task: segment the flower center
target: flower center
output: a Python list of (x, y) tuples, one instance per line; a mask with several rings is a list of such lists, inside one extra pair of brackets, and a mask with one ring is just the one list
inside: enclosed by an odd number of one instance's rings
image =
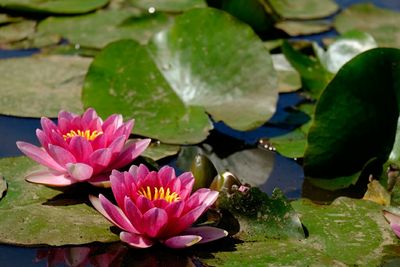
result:
[(90, 141), (92, 141), (98, 137), (100, 135), (104, 133), (96, 130), (92, 132), (89, 130), (82, 131), (80, 130), (72, 130), (66, 134), (63, 135), (64, 140), (66, 140), (75, 136), (80, 136), (85, 138)]
[(180, 200), (180, 196), (175, 192), (171, 192), (169, 188), (166, 189), (166, 190), (162, 187), (158, 188), (154, 186), (152, 191), (149, 185), (146, 188), (142, 187), (138, 192), (138, 194), (142, 195), (150, 200), (164, 199), (165, 200), (170, 203)]

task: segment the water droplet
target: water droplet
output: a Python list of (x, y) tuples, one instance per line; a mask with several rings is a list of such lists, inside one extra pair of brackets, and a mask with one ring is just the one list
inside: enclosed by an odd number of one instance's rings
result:
[(155, 13), (156, 9), (153, 7), (149, 7), (148, 10), (149, 13), (151, 14)]

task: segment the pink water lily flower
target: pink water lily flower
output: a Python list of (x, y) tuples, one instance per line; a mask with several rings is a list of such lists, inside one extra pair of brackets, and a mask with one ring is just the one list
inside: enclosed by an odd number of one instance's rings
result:
[(155, 242), (160, 242), (171, 248), (184, 248), (197, 244), (209, 242), (226, 236), (227, 232), (221, 229), (207, 226), (197, 227), (191, 227), (194, 222), (215, 202), (219, 193), (205, 188), (201, 188), (191, 195), (194, 179), (193, 175), (188, 172), (176, 177), (173, 168), (166, 166), (162, 168), (157, 172), (151, 172), (143, 165), (138, 166), (132, 165), (128, 172), (113, 171), (110, 177), (111, 186), (117, 205), (112, 204), (107, 198), (100, 194), (98, 198), (91, 195), (90, 199), (94, 207), (111, 222), (123, 230), (120, 234), (120, 239), (131, 246), (141, 248), (151, 247)]
[(26, 142), (17, 142), (18, 148), (27, 156), (47, 168), (47, 169), (34, 172), (27, 176), (26, 181), (53, 186), (65, 186), (80, 182), (87, 182), (99, 186), (105, 186), (109, 185), (109, 176), (112, 170), (120, 168), (130, 163), (144, 151), (150, 143), (150, 139), (145, 139), (135, 142), (127, 140), (130, 134), (134, 124), (133, 119), (123, 124), (123, 119), (121, 115), (117, 114), (112, 115), (104, 121), (99, 117), (94, 109), (90, 108), (81, 116), (65, 111), (61, 111), (58, 115), (58, 123), (57, 125), (49, 119), (45, 117), (41, 118), (41, 123), (42, 129), (37, 129), (36, 134), (43, 148), (41, 148)]

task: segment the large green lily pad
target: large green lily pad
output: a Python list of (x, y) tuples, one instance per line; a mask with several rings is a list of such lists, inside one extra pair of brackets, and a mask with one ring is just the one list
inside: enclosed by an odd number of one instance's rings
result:
[(72, 197), (69, 199), (67, 194), (62, 195), (61, 191), (53, 189), (43, 186), (29, 183), (24, 180), (25, 175), (37, 167), (37, 164), (25, 157), (20, 157), (16, 158), (6, 158), (0, 159), (0, 173), (4, 176), (8, 183), (8, 189), (6, 197), (0, 200), (0, 211), (2, 218), (0, 221), (0, 242), (9, 244), (29, 246), (46, 245), (51, 245), (55, 246), (71, 244), (83, 244), (97, 241), (104, 242), (110, 242), (119, 240), (118, 236), (110, 231), (111, 224), (99, 213), (87, 204), (87, 198), (85, 193), (80, 194), (82, 199)]
[(386, 258), (386, 253), (390, 253), (390, 257), (394, 257), (393, 252), (387, 251), (388, 246), (398, 247), (398, 242), (381, 213), (381, 206), (373, 202), (344, 198), (338, 198), (329, 206), (317, 205), (308, 200), (302, 199), (291, 203), (294, 209), (300, 214), (303, 224), (307, 228), (309, 236), (303, 240), (286, 239), (288, 240), (267, 239), (262, 241), (248, 242), (236, 244), (234, 249), (212, 253), (212, 257), (201, 260), (209, 265), (226, 266), (342, 266), (379, 266)]
[(38, 27), (38, 35), (52, 35), (57, 34), (62, 36), (72, 43), (84, 47), (97, 48), (99, 49), (114, 41), (122, 39), (133, 39), (141, 43), (146, 43), (154, 33), (159, 31), (167, 26), (170, 21), (168, 17), (162, 13), (148, 14), (140, 15), (129, 10), (102, 10), (95, 13), (72, 17), (50, 17), (42, 21)]
[(249, 27), (236, 21), (233, 17), (223, 12), (207, 8), (205, 9), (193, 9), (176, 18), (175, 24), (171, 28), (155, 35), (148, 47), (140, 46), (132, 41), (122, 41), (112, 44), (96, 57), (89, 71), (84, 88), (83, 95), (85, 106), (93, 106), (103, 115), (108, 115), (116, 111), (128, 117), (136, 117), (139, 126), (134, 131), (139, 134), (156, 138), (166, 143), (196, 143), (205, 139), (211, 127), (204, 110), (211, 114), (215, 120), (222, 120), (233, 128), (244, 130), (256, 127), (264, 123), (274, 112), (277, 99), (277, 80), (270, 56), (263, 44)]
[(19, 58), (0, 60), (0, 71), (2, 75), (0, 82), (0, 113), (6, 115), (29, 117), (56, 117), (61, 108), (72, 112), (81, 113), (83, 109), (80, 99), (82, 84), (91, 59), (74, 56), (35, 56), (27, 58)]
[(127, 118), (135, 118), (137, 127), (133, 128), (134, 133), (158, 139), (163, 142), (170, 143), (196, 143), (206, 138), (212, 126), (202, 108), (198, 107), (187, 107), (174, 92), (166, 81), (153, 61), (146, 48), (129, 39), (113, 43), (99, 53), (90, 68), (85, 81), (82, 98), (85, 106), (94, 107), (100, 115), (105, 117), (117, 112)]
[(295, 19), (309, 19), (322, 18), (331, 15), (337, 11), (339, 7), (333, 0), (268, 0), (268, 2), (272, 7), (280, 16), (284, 18)]
[(76, 14), (89, 12), (99, 8), (107, 4), (110, 0), (67, 0), (69, 1), (61, 0), (0, 0), (0, 7), (3, 8), (17, 11), (34, 12), (46, 13), (63, 14)]
[(394, 143), (399, 112), (398, 108), (400, 67), (400, 50), (387, 48), (376, 48), (363, 53), (353, 59), (341, 68), (322, 94), (317, 104), (314, 119), (308, 135), (308, 145), (304, 159), (304, 167), (306, 175), (314, 178), (331, 179), (347, 177), (351, 180), (372, 160), (382, 165), (387, 159)]
[[(133, 5), (143, 9), (149, 10), (149, 12), (162, 11), (173, 12), (178, 12), (187, 10), (192, 8), (205, 7), (206, 7), (206, 4), (204, 0), (130, 0), (130, 1)], [(150, 8), (154, 8), (154, 11), (151, 10), (153, 9)]]
[(153, 38), (150, 44), (150, 50), (163, 74), (166, 79), (177, 94), (187, 105), (204, 107), (209, 114), (217, 121), (222, 120), (231, 127), (240, 130), (248, 130), (260, 126), (271, 117), (275, 109), (277, 98), (277, 80), (270, 55), (266, 50), (261, 41), (247, 25), (240, 23), (224, 12), (209, 8), (191, 10), (176, 18), (175, 24), (167, 30), (159, 33)]
[(362, 4), (356, 4), (345, 10), (342, 13), (335, 17), (334, 25), (338, 32), (343, 33), (355, 29), (369, 33), (373, 36), (380, 46), (385, 47), (393, 47), (400, 48), (400, 13), (391, 10), (379, 8), (370, 3), (364, 3)]

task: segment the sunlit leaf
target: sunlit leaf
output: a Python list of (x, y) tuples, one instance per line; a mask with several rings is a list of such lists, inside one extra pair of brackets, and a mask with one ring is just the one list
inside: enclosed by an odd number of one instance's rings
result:
[(67, 0), (69, 1), (61, 0), (39, 0), (41, 1), (33, 0), (0, 0), (0, 7), (3, 8), (17, 11), (32, 12), (48, 13), (61, 14), (76, 14), (89, 12), (99, 8), (107, 4), (109, 0)]
[(285, 20), (279, 22), (275, 24), (275, 27), (284, 31), (290, 35), (291, 36), (293, 36), (306, 35), (319, 33), (327, 31), (332, 27), (330, 24), (325, 21), (295, 21)]
[(150, 158), (156, 161), (163, 158), (170, 156), (176, 155), (179, 151), (180, 150), (180, 146), (167, 144), (155, 142), (156, 143), (151, 143), (147, 148), (141, 155), (142, 156)]
[(309, 19), (322, 18), (331, 15), (337, 11), (339, 7), (333, 0), (269, 0), (268, 2), (277, 13), (284, 18), (295, 19)]
[[(184, 11), (192, 8), (205, 7), (206, 7), (206, 4), (204, 0), (130, 0), (130, 1), (133, 5), (143, 9), (149, 10), (149, 12), (159, 11), (176, 12)], [(152, 11), (152, 8), (154, 8), (154, 11)]]
[(62, 56), (37, 56), (26, 58), (19, 58), (0, 60), (0, 72), (2, 75), (0, 82), (0, 114), (29, 117), (56, 117), (59, 111), (62, 109), (78, 113), (82, 113), (82, 105), (80, 100), (81, 90), (84, 78), (91, 60), (89, 58)]
[(372, 35), (380, 46), (385, 47), (393, 47), (400, 48), (400, 13), (391, 10), (379, 8), (370, 3), (363, 3), (359, 4), (356, 4), (346, 9), (335, 18), (334, 25), (338, 32), (343, 33), (355, 29), (367, 32)]
[(301, 79), (299, 73), (292, 67), (283, 54), (274, 54), (273, 56), (272, 54), (273, 65), (276, 71), (277, 71), (278, 79), (279, 92), (289, 92), (294, 91), (300, 88), (301, 88)]
[(8, 189), (6, 197), (0, 200), (0, 211), (2, 218), (0, 221), (0, 242), (10, 244), (30, 246), (36, 245), (52, 245), (57, 246), (71, 244), (83, 244), (97, 241), (104, 242), (111, 242), (119, 240), (119, 237), (110, 231), (111, 224), (99, 213), (88, 205), (87, 196), (89, 192), (84, 191), (79, 193), (73, 190), (70, 194), (40, 185), (29, 183), (25, 181), (25, 175), (37, 167), (37, 164), (25, 157), (20, 157), (16, 158), (5, 158), (0, 160), (0, 173), (4, 176), (8, 183)]
[(24, 20), (24, 21), (12, 23), (0, 27), (0, 47), (8, 43), (19, 41), (28, 37), (33, 34), (35, 30), (36, 22), (34, 21), (28, 20)]

